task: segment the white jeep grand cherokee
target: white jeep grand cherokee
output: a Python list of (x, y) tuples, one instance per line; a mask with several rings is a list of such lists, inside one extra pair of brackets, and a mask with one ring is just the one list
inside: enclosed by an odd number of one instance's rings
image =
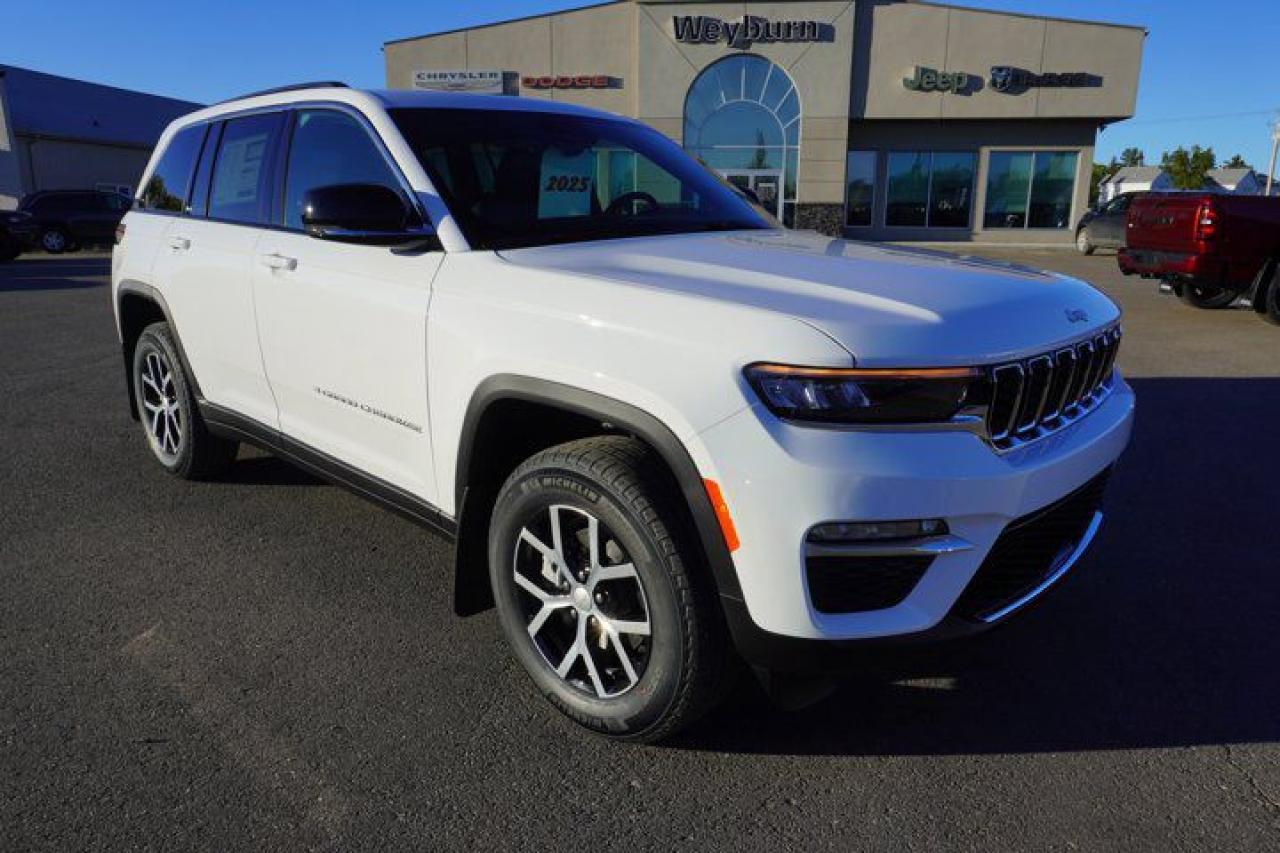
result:
[(187, 115), (164, 132), (113, 257), (113, 295), (133, 412), (160, 464), (178, 477), (212, 477), (230, 465), (242, 440), (271, 450), (456, 539), (455, 600), (460, 614), (495, 606), (512, 650), (543, 694), (581, 725), (622, 738), (657, 740), (712, 706), (741, 658), (778, 685), (777, 673), (827, 668), (832, 651), (870, 639), (951, 635), (1001, 623), (1064, 575), (1095, 535), (1106, 476), (1129, 437), (1134, 396), (1113, 368), (1120, 335), (1116, 305), (1084, 282), (1024, 268), (788, 231), (658, 133), (635, 121), (543, 100), (360, 90), (314, 83), (246, 97)]

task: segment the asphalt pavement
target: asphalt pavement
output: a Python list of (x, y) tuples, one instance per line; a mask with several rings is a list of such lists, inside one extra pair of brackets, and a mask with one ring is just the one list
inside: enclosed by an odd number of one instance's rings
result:
[(0, 851), (43, 849), (706, 849), (1260, 850), (1280, 848), (1280, 432), (1280, 331), (1245, 311), (1198, 311), (1116, 272), (1114, 259), (1045, 249), (984, 252), (1090, 278), (1125, 306), (1127, 337), (1119, 360), (1140, 398), (1136, 435), (1113, 480), (1103, 532), (1068, 582), (1025, 618), (973, 642), (874, 654), (825, 702), (797, 713), (774, 710), (748, 680), (715, 715), (676, 741), (659, 746), (621, 746), (577, 731), (539, 698), (506, 650), (492, 613), (462, 621), (451, 614), (449, 545), (432, 534), (261, 453), (246, 451), (225, 481), (196, 484), (170, 479), (152, 461), (139, 428), (128, 416), (107, 287), (108, 260), (73, 256), (0, 263)]

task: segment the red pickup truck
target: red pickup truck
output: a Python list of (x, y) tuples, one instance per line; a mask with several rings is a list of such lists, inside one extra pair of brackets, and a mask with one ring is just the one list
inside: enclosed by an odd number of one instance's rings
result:
[(1280, 323), (1280, 197), (1249, 196), (1191, 192), (1148, 193), (1134, 199), (1126, 219), (1126, 246), (1117, 254), (1121, 272), (1166, 280), (1184, 301), (1201, 308), (1225, 307), (1246, 295), (1256, 310), (1271, 322)]

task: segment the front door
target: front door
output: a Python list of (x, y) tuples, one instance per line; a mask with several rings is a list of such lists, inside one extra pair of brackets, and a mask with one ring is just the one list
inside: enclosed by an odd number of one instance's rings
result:
[(426, 353), (427, 313), (432, 281), (444, 254), (438, 251), (404, 251), (318, 239), (302, 232), (302, 198), (313, 187), (340, 184), (380, 184), (407, 196), (401, 179), (361, 118), (336, 108), (319, 107), (297, 110), (293, 119), (283, 199), (283, 227), (268, 232), (257, 247), (252, 271), (265, 372), (278, 404), (281, 433), (427, 501), (437, 503), (427, 409)]
[(728, 170), (720, 172), (729, 182), (745, 190), (751, 190), (760, 201), (761, 205), (773, 215), (780, 218), (782, 214), (781, 197), (781, 172), (777, 170)]

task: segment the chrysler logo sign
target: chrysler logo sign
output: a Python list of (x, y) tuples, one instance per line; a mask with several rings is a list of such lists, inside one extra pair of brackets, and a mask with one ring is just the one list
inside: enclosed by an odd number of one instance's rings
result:
[(755, 43), (832, 41), (834, 33), (832, 25), (812, 20), (790, 20), (774, 21), (761, 17), (746, 15), (739, 21), (727, 21), (710, 16), (673, 16), (674, 35), (677, 42), (709, 44), (724, 41), (731, 48), (746, 49)]
[(508, 93), (511, 88), (508, 84), (512, 82), (514, 77), (512, 73), (499, 70), (463, 70), (416, 70), (413, 76), (413, 88), (426, 90), (494, 94)]

